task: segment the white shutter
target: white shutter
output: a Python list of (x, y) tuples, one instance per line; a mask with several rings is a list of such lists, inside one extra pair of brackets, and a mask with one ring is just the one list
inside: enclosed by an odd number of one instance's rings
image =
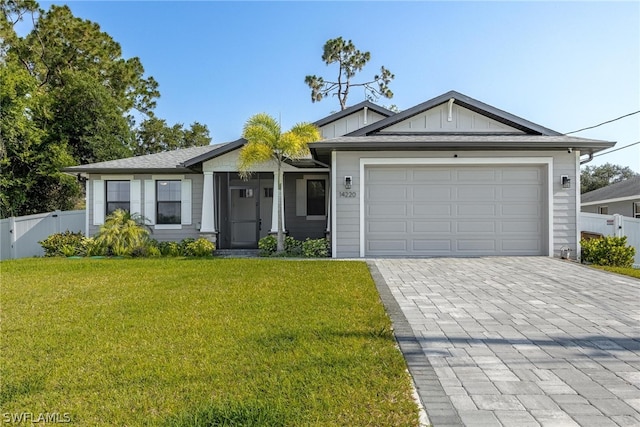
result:
[(141, 198), (141, 180), (130, 180), (130, 212), (134, 215), (136, 213), (142, 215)]
[(101, 225), (104, 223), (105, 213), (105, 180), (93, 180), (93, 225)]
[(181, 181), (181, 224), (186, 225), (190, 225), (192, 222), (192, 183), (190, 179), (185, 179)]
[(306, 216), (307, 214), (306, 209), (307, 205), (306, 200), (306, 179), (296, 179), (296, 216)]
[(148, 220), (147, 224), (155, 224), (155, 180), (144, 180), (144, 217)]

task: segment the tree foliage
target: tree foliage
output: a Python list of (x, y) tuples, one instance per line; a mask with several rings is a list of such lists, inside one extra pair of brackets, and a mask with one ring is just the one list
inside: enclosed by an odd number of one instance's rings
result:
[[(120, 45), (97, 24), (74, 16), (69, 7), (52, 5), (45, 13), (34, 0), (1, 0), (0, 5), (0, 161), (0, 217), (16, 216), (58, 209), (71, 209), (80, 199), (82, 188), (75, 178), (61, 172), (62, 168), (73, 165), (103, 161), (195, 145), (208, 145), (211, 140), (207, 127), (196, 122), (187, 130), (181, 125), (170, 126), (152, 114), (159, 96), (158, 83), (146, 74), (139, 58), (123, 58)], [(151, 121), (158, 135), (172, 139), (166, 142), (147, 138), (146, 121)], [(20, 21), (26, 21), (33, 26), (23, 38), (18, 35), (13, 27)], [(142, 117), (142, 123), (138, 126), (134, 117)]]
[(250, 176), (252, 167), (265, 162), (273, 162), (277, 167), (277, 190), (280, 203), (278, 209), (277, 252), (284, 252), (283, 213), (282, 178), (281, 173), (283, 162), (288, 159), (301, 159), (309, 154), (308, 144), (321, 139), (320, 133), (317, 127), (309, 123), (298, 123), (289, 131), (282, 133), (280, 124), (268, 114), (260, 113), (249, 118), (244, 127), (242, 137), (248, 141), (240, 151), (238, 162), (238, 168), (242, 177), (246, 179)]
[(607, 163), (600, 166), (587, 166), (582, 169), (580, 178), (581, 182), (581, 193), (585, 193), (591, 191), (607, 186), (611, 184), (625, 180), (638, 175), (638, 174), (628, 167)]
[(351, 88), (360, 87), (364, 88), (366, 99), (376, 101), (380, 96), (391, 99), (394, 93), (389, 89), (389, 83), (396, 77), (389, 70), (382, 66), (379, 74), (374, 75), (373, 79), (359, 83), (354, 82), (353, 78), (364, 68), (371, 58), (370, 52), (363, 52), (357, 49), (351, 40), (346, 41), (341, 37), (327, 41), (324, 45), (322, 59), (327, 65), (338, 63), (339, 68), (336, 80), (326, 80), (322, 77), (311, 75), (305, 76), (305, 82), (311, 89), (311, 96), (312, 102), (318, 102), (330, 95), (337, 96), (342, 110), (347, 109), (347, 101)]

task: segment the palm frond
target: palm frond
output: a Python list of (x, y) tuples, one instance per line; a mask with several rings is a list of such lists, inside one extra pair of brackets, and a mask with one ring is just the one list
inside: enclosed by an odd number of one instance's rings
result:
[(238, 162), (238, 168), (241, 178), (246, 179), (250, 176), (252, 167), (254, 166), (274, 159), (273, 150), (267, 145), (257, 142), (249, 142), (239, 151)]

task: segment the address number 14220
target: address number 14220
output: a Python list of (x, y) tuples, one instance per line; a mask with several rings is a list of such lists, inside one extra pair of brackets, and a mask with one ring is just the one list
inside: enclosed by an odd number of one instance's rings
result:
[(349, 198), (355, 198), (357, 195), (358, 194), (354, 191), (343, 191), (339, 193), (340, 197)]

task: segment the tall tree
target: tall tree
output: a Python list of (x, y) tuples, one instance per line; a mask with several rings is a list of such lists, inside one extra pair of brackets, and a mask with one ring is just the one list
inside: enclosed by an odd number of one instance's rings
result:
[(246, 178), (250, 176), (252, 167), (263, 162), (274, 162), (277, 168), (277, 189), (279, 202), (277, 224), (277, 252), (284, 252), (283, 214), (282, 179), (281, 175), (282, 165), (286, 159), (301, 159), (309, 154), (308, 144), (321, 139), (320, 133), (317, 127), (309, 123), (298, 123), (289, 131), (282, 133), (280, 124), (272, 117), (267, 114), (261, 113), (250, 117), (244, 127), (242, 137), (248, 141), (240, 151), (238, 162), (238, 168), (242, 177)]
[(165, 120), (154, 117), (150, 117), (141, 123), (136, 132), (136, 141), (134, 149), (134, 155), (142, 155), (188, 147), (210, 145), (211, 139), (207, 126), (196, 122), (192, 123), (190, 128), (184, 129), (182, 124), (176, 124), (172, 126), (167, 125)]
[[(89, 163), (128, 157), (139, 152), (144, 154), (187, 146), (208, 144), (211, 140), (205, 125), (195, 122), (188, 131), (180, 125), (169, 126), (163, 121), (162, 135), (169, 141), (144, 147), (146, 140), (139, 141), (134, 116), (152, 119), (156, 100), (159, 96), (157, 81), (146, 76), (139, 58), (123, 58), (120, 45), (95, 23), (75, 17), (67, 6), (52, 6), (45, 13), (34, 0), (0, 0), (0, 118), (0, 212), (2, 216), (27, 214), (72, 207), (80, 194), (80, 184), (72, 177), (60, 172), (61, 168), (80, 163)], [(23, 19), (33, 26), (25, 37), (19, 37), (13, 28)]]
[(363, 52), (357, 49), (351, 40), (346, 41), (341, 37), (327, 41), (324, 45), (322, 59), (327, 65), (338, 63), (339, 68), (336, 80), (329, 81), (315, 75), (309, 75), (305, 76), (305, 82), (311, 89), (311, 96), (312, 102), (318, 102), (330, 95), (337, 96), (342, 110), (347, 109), (347, 101), (351, 88), (358, 87), (364, 87), (366, 99), (374, 101), (380, 97), (393, 98), (393, 93), (388, 86), (395, 76), (389, 70), (382, 66), (379, 74), (377, 74), (369, 81), (357, 83), (352, 80), (364, 67), (370, 60), (370, 52)]
[(585, 193), (591, 191), (607, 186), (611, 184), (625, 180), (635, 176), (640, 175), (636, 173), (628, 167), (607, 163), (600, 166), (587, 166), (582, 169), (580, 178), (581, 182), (581, 193)]

